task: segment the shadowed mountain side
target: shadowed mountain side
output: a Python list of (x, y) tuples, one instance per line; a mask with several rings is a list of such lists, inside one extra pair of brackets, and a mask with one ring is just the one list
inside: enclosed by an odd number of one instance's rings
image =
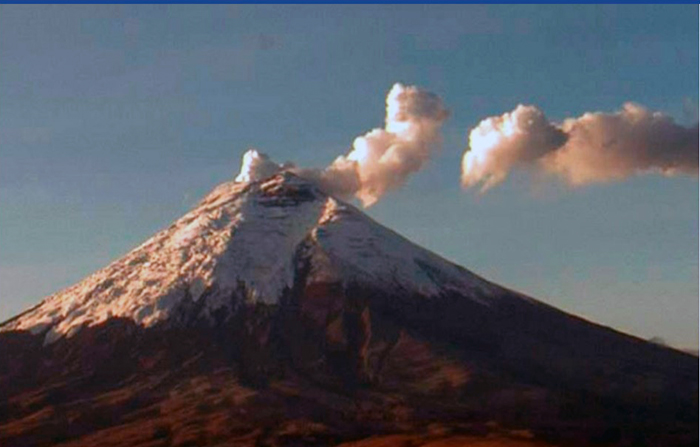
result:
[[(280, 305), (243, 305), (231, 319), (214, 326), (199, 324), (184, 326), (161, 324), (145, 330), (128, 320), (114, 319), (43, 348), (40, 336), (17, 332), (0, 333), (0, 432), (7, 445), (210, 445), (237, 440), (234, 445), (327, 445), (384, 434), (405, 433), (416, 442), (443, 439), (425, 431), (430, 424), (445, 440), (494, 435), (506, 446), (542, 442), (570, 445), (693, 445), (697, 436), (697, 358), (595, 326), (542, 305), (515, 299), (493, 315), (455, 296), (443, 306), (392, 308), (400, 297), (374, 296), (371, 291), (300, 281)], [(534, 440), (517, 440), (522, 429)], [(439, 317), (444, 325), (429, 324)]]
[(296, 175), (284, 172), (267, 179), (220, 185), (189, 213), (117, 261), (0, 326), (0, 444), (15, 447), (53, 445), (88, 446), (327, 445), (358, 441), (363, 445), (459, 445), (467, 440), (481, 446), (696, 446), (698, 439), (698, 358), (593, 324), (490, 282), (414, 244)]

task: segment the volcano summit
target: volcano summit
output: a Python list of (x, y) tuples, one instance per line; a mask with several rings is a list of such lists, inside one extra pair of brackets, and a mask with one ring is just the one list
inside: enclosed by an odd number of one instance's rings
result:
[(11, 446), (62, 445), (162, 446), (209, 445), (332, 445), (354, 441), (361, 445), (422, 445), (430, 443), (519, 446), (570, 445), (671, 446), (698, 445), (698, 358), (588, 322), (492, 283), (416, 245), (379, 224), (354, 207), (325, 193), (316, 183), (283, 169), (272, 169), (260, 178), (247, 172), (213, 190), (193, 210), (125, 256), (73, 286), (0, 325), (0, 444)]

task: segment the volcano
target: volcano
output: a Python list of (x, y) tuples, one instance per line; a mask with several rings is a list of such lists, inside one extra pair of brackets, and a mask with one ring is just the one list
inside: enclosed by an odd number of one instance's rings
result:
[(187, 214), (114, 263), (0, 325), (0, 446), (111, 446), (378, 445), (580, 446), (589, 445), (660, 446), (698, 445), (698, 358), (594, 324), (491, 282), (420, 247), (379, 224), (353, 206), (323, 192), (316, 184), (288, 171), (219, 185)]

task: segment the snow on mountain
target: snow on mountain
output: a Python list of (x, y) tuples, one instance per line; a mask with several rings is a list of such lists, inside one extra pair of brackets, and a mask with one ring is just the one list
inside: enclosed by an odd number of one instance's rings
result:
[(217, 187), (190, 212), (121, 258), (73, 286), (48, 297), (37, 306), (5, 324), (0, 331), (27, 330), (37, 334), (46, 331), (45, 343), (50, 343), (63, 336), (71, 336), (82, 327), (96, 325), (112, 317), (128, 318), (144, 326), (150, 326), (175, 314), (178, 308), (203, 300), (203, 315), (210, 316), (218, 309), (231, 305), (230, 296), (244, 288), (247, 299), (271, 304), (278, 302), (285, 289), (292, 286), (296, 269), (295, 257), (302, 248), (311, 259), (309, 277), (311, 281), (358, 282), (395, 293), (408, 292), (430, 298), (449, 292), (458, 292), (486, 305), (502, 289), (416, 245), (375, 222), (356, 208), (325, 194), (312, 183), (288, 172), (280, 172), (266, 179), (245, 178), (249, 182), (228, 182)]
[[(390, 290), (406, 290), (428, 296), (438, 295), (447, 291), (466, 293), (485, 304), (479, 297), (493, 294), (497, 287), (473, 274), (412, 243), (396, 233), (374, 222), (366, 215), (350, 205), (334, 198), (328, 198), (323, 214), (312, 232), (312, 239), (322, 252), (326, 256), (336, 265), (346, 280), (357, 281)], [(320, 273), (322, 276), (323, 268), (319, 268)], [(322, 259), (319, 255), (314, 260)]]

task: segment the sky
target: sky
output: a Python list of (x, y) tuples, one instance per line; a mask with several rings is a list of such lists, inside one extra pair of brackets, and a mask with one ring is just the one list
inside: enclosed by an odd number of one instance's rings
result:
[(349, 150), (356, 137), (384, 124), (385, 96), (396, 82), (418, 86), (440, 96), (451, 114), (442, 126), (442, 149), (398, 191), (391, 191), (367, 211), (373, 218), (427, 248), (487, 278), (588, 319), (644, 338), (659, 337), (674, 347), (698, 349), (698, 176), (635, 175), (621, 180), (573, 187), (556, 179), (533, 181), (531, 172), (516, 169), (501, 183), (483, 194), (460, 185), (460, 164), (470, 133), (483, 119), (512, 111), (518, 104), (535, 105), (553, 122), (591, 112), (616, 112), (629, 100), (669, 116), (684, 127), (698, 122), (698, 6), (665, 6), (489, 6), (467, 5), (437, 6), (232, 6), (228, 5), (42, 6), (0, 5), (0, 321), (8, 318), (113, 261), (184, 213), (217, 184), (235, 178), (244, 152), (253, 146), (279, 162), (290, 160), (304, 167), (324, 167)]

